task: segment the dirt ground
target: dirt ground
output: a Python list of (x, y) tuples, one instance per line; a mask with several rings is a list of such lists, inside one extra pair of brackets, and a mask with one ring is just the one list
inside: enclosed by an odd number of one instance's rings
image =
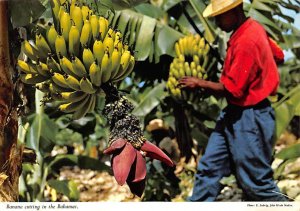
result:
[[(139, 197), (133, 195), (126, 184), (123, 186), (119, 186), (112, 175), (110, 175), (106, 172), (100, 172), (80, 169), (77, 167), (65, 167), (61, 169), (59, 180), (72, 179), (78, 186), (80, 193), (80, 201), (83, 202), (123, 202), (142, 201)], [(291, 200), (300, 201), (300, 159), (298, 159), (290, 165), (286, 167), (284, 179), (277, 181), (277, 183), (282, 192), (288, 196)], [(242, 191), (237, 186), (234, 177), (231, 177), (224, 180), (226, 185), (217, 199), (217, 201), (242, 201)], [(179, 178), (181, 177), (181, 185), (182, 194), (180, 194), (171, 201), (183, 201), (186, 196), (191, 194), (193, 179), (192, 177), (183, 177), (179, 176), (184, 173), (186, 167), (179, 166), (177, 169), (177, 173)], [(277, 143), (275, 147), (275, 151), (279, 151), (292, 144), (300, 143), (300, 139), (297, 140), (292, 134), (285, 133)], [(282, 160), (275, 159), (272, 165), (273, 169), (276, 169)], [(196, 162), (194, 161), (188, 168), (195, 168)], [(69, 199), (63, 198), (61, 200), (67, 200)]]

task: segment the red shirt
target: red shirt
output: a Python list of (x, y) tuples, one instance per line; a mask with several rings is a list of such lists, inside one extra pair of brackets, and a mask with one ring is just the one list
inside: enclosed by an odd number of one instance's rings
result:
[[(279, 50), (270, 41), (263, 27), (259, 23), (249, 17), (232, 35), (228, 43), (227, 54), (225, 59), (224, 68), (221, 76), (220, 81), (224, 86), (226, 90), (230, 92), (232, 96), (227, 98), (229, 103), (241, 106), (249, 106), (254, 105), (265, 99), (270, 95), (275, 94), (279, 83), (279, 75), (274, 57), (283, 55), (281, 50), (274, 52), (274, 49)], [(273, 54), (273, 52), (278, 54), (279, 55)]]

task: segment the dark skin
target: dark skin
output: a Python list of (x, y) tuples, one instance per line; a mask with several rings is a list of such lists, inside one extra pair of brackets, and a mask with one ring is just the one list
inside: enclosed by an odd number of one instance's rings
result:
[[(215, 21), (218, 27), (222, 30), (226, 32), (229, 32), (234, 31), (239, 28), (239, 26), (243, 24), (246, 20), (246, 17), (243, 10), (243, 6), (242, 4), (228, 11), (217, 16), (215, 16)], [(179, 80), (179, 85), (181, 88), (185, 88), (192, 89), (202, 88), (210, 92), (214, 95), (219, 96), (230, 96), (231, 94), (227, 91), (222, 83), (208, 81), (194, 77), (183, 77), (183, 78)]]

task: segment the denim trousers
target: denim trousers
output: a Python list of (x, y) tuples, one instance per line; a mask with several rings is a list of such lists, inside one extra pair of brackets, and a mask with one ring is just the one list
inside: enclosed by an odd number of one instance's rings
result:
[(204, 154), (199, 161), (196, 174), (192, 196), (187, 201), (214, 201), (223, 187), (220, 180), (224, 177), (234, 174), (236, 178), (238, 185), (242, 190), (246, 201), (288, 201), (280, 192), (273, 179), (273, 172), (271, 168), (273, 143), (273, 135), (275, 127), (275, 122), (274, 111), (268, 100), (265, 100), (255, 106), (249, 107), (242, 107), (234, 105), (229, 105), (221, 112), (216, 124), (215, 130), (210, 137)]

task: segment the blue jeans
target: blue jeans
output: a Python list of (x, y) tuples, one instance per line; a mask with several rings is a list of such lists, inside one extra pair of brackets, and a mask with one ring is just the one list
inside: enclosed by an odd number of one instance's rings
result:
[(192, 201), (214, 201), (223, 187), (219, 181), (225, 176), (229, 176), (232, 172), (236, 176), (237, 182), (242, 189), (246, 200), (253, 201), (287, 201), (285, 197), (281, 195), (279, 190), (273, 179), (273, 172), (271, 168), (273, 141), (272, 137), (275, 128), (274, 111), (267, 100), (265, 100), (255, 106), (249, 107), (241, 107), (233, 105), (228, 105), (221, 113), (217, 121), (216, 127), (214, 131), (211, 135), (203, 157), (199, 160), (192, 196), (187, 200)]

